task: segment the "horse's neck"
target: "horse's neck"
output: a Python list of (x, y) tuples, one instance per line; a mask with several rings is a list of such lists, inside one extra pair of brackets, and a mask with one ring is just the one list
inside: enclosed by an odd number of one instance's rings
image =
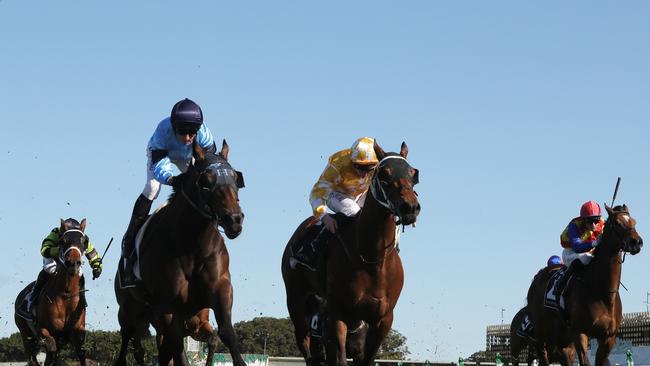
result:
[(361, 255), (368, 261), (373, 261), (382, 260), (386, 254), (386, 250), (394, 244), (396, 227), (393, 215), (374, 198), (370, 192), (368, 192), (365, 202), (358, 221), (357, 232), (356, 231), (358, 249)]
[(67, 270), (63, 267), (57, 270), (57, 274), (55, 278), (53, 289), (53, 295), (58, 295), (64, 293), (76, 293), (80, 291), (80, 275), (76, 274), (71, 276), (67, 274)]
[(620, 258), (620, 250), (609, 248), (614, 244), (610, 242), (617, 239), (606, 232), (602, 234), (598, 250), (595, 254), (591, 267), (591, 275), (593, 280), (590, 285), (598, 292), (598, 296), (610, 297), (617, 292), (619, 288), (622, 269), (622, 264)]

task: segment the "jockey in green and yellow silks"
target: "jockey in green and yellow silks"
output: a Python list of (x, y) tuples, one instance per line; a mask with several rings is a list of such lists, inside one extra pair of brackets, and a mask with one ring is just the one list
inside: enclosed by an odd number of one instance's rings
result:
[[(25, 296), (25, 300), (19, 309), (20, 316), (27, 317), (31, 317), (33, 305), (34, 305), (38, 295), (50, 276), (56, 274), (57, 267), (57, 263), (55, 259), (59, 256), (61, 237), (64, 233), (62, 227), (54, 227), (42, 242), (40, 252), (43, 257), (43, 267), (38, 276), (37, 279), (29, 293)], [(100, 276), (103, 267), (101, 259), (93, 245), (88, 238), (88, 240), (84, 254), (89, 261), (93, 273), (93, 277), (96, 278)], [(70, 218), (64, 221), (62, 219), (62, 224), (78, 227), (79, 223), (75, 220)], [(81, 225), (86, 225), (83, 221)]]

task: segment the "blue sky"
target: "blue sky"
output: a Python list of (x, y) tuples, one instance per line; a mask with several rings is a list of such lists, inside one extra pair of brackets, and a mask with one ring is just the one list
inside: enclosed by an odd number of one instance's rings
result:
[[(235, 293), (233, 315), (235, 322), (261, 315), (287, 317), (280, 268), (281, 251), (297, 225), (309, 214), (308, 193), (331, 154), (364, 135), (375, 136), (386, 151), (396, 151), (403, 140), (410, 146), (409, 162), (420, 170), (419, 196), (422, 208), (417, 227), (402, 236), (401, 254), (406, 274), (404, 290), (397, 306), (394, 327), (406, 336), (414, 359), (450, 361), (485, 348), (485, 325), (501, 323), (501, 308), (507, 323), (523, 304), (529, 281), (550, 255), (560, 253), (559, 234), (585, 200), (610, 201), (616, 177), (623, 178), (618, 200), (628, 204), (642, 236), (650, 219), (648, 125), (650, 114), (649, 2), (543, 2), (499, 1), (486, 2), (380, 1), (338, 2), (258, 1), (229, 3), (202, 1), (45, 2), (2, 0), (0, 4), (0, 123), (2, 128), (0, 218), (5, 264), (0, 270), (0, 337), (15, 332), (11, 303), (21, 287), (36, 277), (41, 265), (40, 242), (61, 217), (88, 218), (88, 233), (101, 251), (112, 236), (116, 240), (106, 257), (104, 276), (89, 283), (89, 329), (118, 329), (111, 281), (119, 255), (119, 242), (145, 180), (145, 144), (156, 125), (178, 100), (188, 96), (202, 105), (206, 122), (217, 139), (228, 139), (232, 164), (245, 173), (247, 186), (240, 195), (246, 218), (243, 235), (228, 243)], [(649, 256), (643, 251), (625, 262), (622, 281), (629, 290), (621, 293), (625, 312), (645, 310)]]

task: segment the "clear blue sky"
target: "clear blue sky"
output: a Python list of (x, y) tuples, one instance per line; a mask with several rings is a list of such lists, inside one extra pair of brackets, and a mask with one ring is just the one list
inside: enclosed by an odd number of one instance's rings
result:
[[(152, 131), (177, 100), (189, 96), (203, 107), (206, 122), (217, 138), (229, 140), (233, 165), (245, 173), (247, 186), (240, 194), (246, 217), (243, 235), (228, 243), (235, 293), (233, 315), (235, 322), (259, 316), (287, 317), (279, 263), (283, 247), (298, 223), (309, 214), (308, 193), (330, 153), (349, 146), (357, 136), (374, 136), (386, 150), (396, 151), (403, 140), (409, 144), (411, 164), (420, 169), (419, 195), (422, 207), (417, 228), (407, 230), (400, 246), (406, 274), (404, 290), (397, 306), (394, 327), (407, 336), (412, 358), (450, 361), (485, 348), (485, 326), (503, 321), (508, 322), (523, 304), (530, 279), (550, 255), (560, 253), (559, 234), (585, 200), (610, 201), (616, 177), (623, 176), (619, 199), (628, 204), (642, 235), (647, 232), (650, 216), (648, 127), (650, 120), (650, 3), (643, 1), (615, 2), (431, 1), (366, 1), (348, 2), (258, 1), (219, 3), (212, 1), (53, 1), (1, 0), (0, 5), (0, 96), (1, 152), (0, 226), (4, 263), (0, 270), (0, 337), (15, 332), (12, 302), (22, 285), (34, 279), (41, 266), (39, 243), (61, 217), (89, 218), (87, 230), (100, 250), (115, 236), (101, 279), (89, 282), (89, 329), (117, 329), (112, 280), (119, 254), (119, 242), (145, 180), (145, 145)], [(624, 264), (622, 297), (625, 312), (645, 310), (650, 255), (647, 248)]]

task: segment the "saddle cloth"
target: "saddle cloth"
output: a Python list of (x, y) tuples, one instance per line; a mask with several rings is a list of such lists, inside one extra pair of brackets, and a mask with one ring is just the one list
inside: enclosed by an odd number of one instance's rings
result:
[(160, 210), (168, 204), (167, 200), (159, 207), (155, 210), (153, 214), (149, 216), (145, 222), (138, 231), (136, 235), (135, 241), (136, 259), (133, 270), (134, 274), (138, 280), (142, 280), (141, 276), (140, 267), (140, 251), (141, 243), (149, 223), (153, 216), (157, 214)]
[(565, 309), (565, 301), (564, 299), (566, 290), (569, 286), (569, 282), (571, 278), (566, 283), (565, 287), (563, 288), (559, 298), (559, 303), (557, 298), (554, 294), (558, 281), (565, 275), (566, 267), (553, 273), (551, 277), (548, 282), (545, 295), (544, 302), (544, 306), (551, 309), (556, 310), (561, 310)]

